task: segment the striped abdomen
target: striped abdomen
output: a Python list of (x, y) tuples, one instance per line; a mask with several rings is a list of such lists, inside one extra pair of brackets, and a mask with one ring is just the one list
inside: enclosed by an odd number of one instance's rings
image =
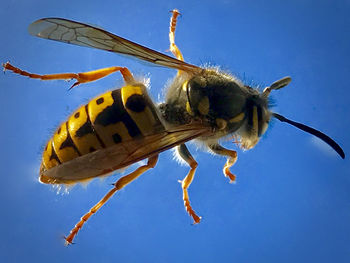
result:
[(156, 132), (164, 129), (157, 115), (155, 106), (147, 94), (146, 87), (141, 84), (133, 86), (128, 86), (102, 94), (77, 110), (58, 128), (53, 136), (49, 141), (43, 153), (40, 175), (44, 171), (74, 159), (80, 156), (85, 155), (100, 149), (112, 146), (121, 142), (153, 134)]

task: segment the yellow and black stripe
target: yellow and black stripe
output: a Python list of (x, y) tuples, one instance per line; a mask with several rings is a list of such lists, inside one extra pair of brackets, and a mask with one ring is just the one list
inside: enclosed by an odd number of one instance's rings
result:
[(81, 107), (70, 116), (67, 121), (60, 126), (48, 143), (43, 153), (42, 162), (42, 170), (47, 170), (60, 164), (74, 159), (80, 156), (129, 140), (153, 134), (158, 131), (164, 129), (157, 113), (156, 107), (149, 97), (145, 86), (140, 84), (132, 86), (124, 86), (123, 88), (107, 92), (90, 101), (88, 104)]

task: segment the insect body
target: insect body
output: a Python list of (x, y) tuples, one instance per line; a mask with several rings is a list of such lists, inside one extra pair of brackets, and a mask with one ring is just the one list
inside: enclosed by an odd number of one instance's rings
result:
[(326, 142), (344, 159), (345, 154), (338, 144), (325, 134), (303, 124), (292, 121), (270, 110), (268, 98), (271, 91), (285, 87), (291, 80), (290, 76), (283, 78), (273, 83), (262, 92), (246, 85), (233, 76), (213, 68), (201, 68), (184, 62), (183, 57), (175, 42), (175, 29), (178, 10), (173, 10), (170, 25), (170, 49), (176, 59), (145, 47), (98, 28), (72, 21), (58, 18), (47, 18), (39, 20), (30, 25), (29, 30), (32, 34), (40, 37), (78, 45), (91, 47), (128, 55), (156, 64), (179, 70), (169, 89), (164, 103), (155, 105), (151, 100), (143, 83), (136, 81), (128, 69), (123, 67), (113, 67), (82, 73), (70, 73), (43, 75), (33, 74), (15, 67), (8, 63), (4, 64), (4, 68), (21, 75), (44, 80), (61, 79), (76, 79), (74, 86), (99, 79), (119, 70), (126, 84), (123, 88), (102, 94), (77, 110), (58, 128), (44, 150), (40, 172), (40, 181), (49, 184), (70, 184), (105, 175), (148, 157), (148, 163), (138, 168), (133, 172), (120, 178), (109, 192), (87, 213), (79, 221), (66, 239), (66, 243), (70, 244), (85, 222), (116, 192), (135, 179), (147, 170), (155, 166), (160, 152), (176, 147), (179, 157), (189, 164), (190, 170), (182, 182), (184, 206), (196, 224), (200, 222), (200, 218), (191, 207), (187, 190), (193, 179), (197, 164), (184, 143), (194, 139), (201, 142), (213, 153), (228, 157), (222, 172), (232, 181), (236, 179), (229, 169), (237, 160), (237, 153), (220, 145), (219, 139), (234, 135), (242, 149), (250, 149), (256, 145), (266, 130), (271, 118), (275, 118), (314, 135)]
[[(93, 152), (102, 150), (119, 144), (141, 139), (151, 135), (154, 135), (165, 131), (165, 127), (162, 124), (158, 116), (155, 106), (151, 101), (146, 92), (146, 87), (141, 84), (136, 84), (133, 86), (126, 86), (120, 89), (114, 90), (101, 95), (80, 108), (71, 115), (70, 118), (59, 127), (47, 145), (43, 154), (42, 164), (40, 174), (40, 181), (46, 183), (74, 183), (80, 178), (83, 180), (98, 176), (113, 171), (113, 163), (99, 163), (101, 168), (94, 167), (82, 170), (84, 166), (77, 172), (67, 174), (65, 170), (61, 176), (57, 171), (63, 168), (59, 166), (81, 156), (84, 157)], [(136, 150), (129, 144), (123, 153), (127, 158)], [(84, 162), (95, 162), (91, 161), (84, 160)], [(114, 162), (117, 158), (114, 155)], [(118, 154), (122, 154), (119, 149)], [(56, 175), (52, 175), (55, 171)]]

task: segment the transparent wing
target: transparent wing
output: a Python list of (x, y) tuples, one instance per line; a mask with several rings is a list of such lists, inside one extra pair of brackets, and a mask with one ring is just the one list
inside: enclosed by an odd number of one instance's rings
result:
[(127, 55), (162, 66), (181, 70), (194, 73), (201, 72), (201, 68), (176, 59), (161, 53), (138, 44), (113, 34), (105, 30), (81, 23), (61, 18), (43, 18), (31, 24), (28, 29), (30, 34), (43, 38), (49, 39), (76, 45), (89, 47)]
[(116, 170), (124, 168), (139, 161), (147, 158), (193, 139), (212, 132), (199, 123), (194, 124), (184, 125), (135, 140), (131, 140), (119, 143), (113, 146), (106, 148), (87, 154), (44, 171), (40, 171), (40, 181), (44, 183), (55, 184), (68, 184), (75, 183), (101, 176), (106, 175)]

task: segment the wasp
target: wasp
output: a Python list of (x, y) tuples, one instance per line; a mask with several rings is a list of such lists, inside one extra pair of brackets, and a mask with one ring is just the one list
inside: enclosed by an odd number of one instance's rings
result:
[(32, 35), (47, 39), (104, 50), (129, 56), (161, 66), (176, 69), (177, 73), (167, 91), (165, 101), (157, 105), (149, 97), (145, 84), (135, 79), (127, 67), (115, 66), (82, 73), (65, 73), (41, 75), (27, 72), (7, 63), (3, 64), (4, 69), (33, 79), (50, 80), (76, 79), (72, 87), (97, 80), (115, 72), (120, 72), (126, 84), (122, 88), (104, 93), (78, 109), (64, 122), (60, 125), (48, 142), (43, 152), (39, 175), (39, 181), (46, 184), (73, 184), (109, 174), (144, 159), (148, 159), (147, 163), (139, 167), (134, 171), (120, 178), (103, 198), (84, 215), (65, 238), (67, 245), (71, 243), (86, 221), (95, 213), (118, 191), (156, 165), (159, 153), (174, 148), (180, 158), (188, 164), (191, 169), (181, 182), (184, 205), (187, 212), (193, 219), (195, 223), (199, 223), (201, 219), (191, 206), (188, 191), (198, 165), (185, 144), (192, 140), (198, 141), (214, 154), (225, 156), (227, 160), (223, 168), (223, 174), (234, 183), (236, 176), (229, 170), (237, 160), (237, 152), (220, 145), (222, 139), (235, 138), (238, 145), (245, 150), (253, 148), (267, 129), (272, 118), (292, 125), (321, 139), (329, 145), (344, 159), (345, 155), (341, 147), (332, 139), (320, 131), (289, 119), (271, 110), (269, 100), (270, 91), (282, 89), (290, 83), (291, 77), (283, 77), (261, 91), (256, 87), (250, 87), (234, 76), (215, 68), (199, 67), (185, 62), (182, 53), (175, 43), (175, 32), (179, 11), (174, 8), (170, 21), (169, 39), (171, 52), (176, 58), (158, 52), (96, 27), (61, 18), (46, 18), (38, 20), (29, 26), (29, 31)]

